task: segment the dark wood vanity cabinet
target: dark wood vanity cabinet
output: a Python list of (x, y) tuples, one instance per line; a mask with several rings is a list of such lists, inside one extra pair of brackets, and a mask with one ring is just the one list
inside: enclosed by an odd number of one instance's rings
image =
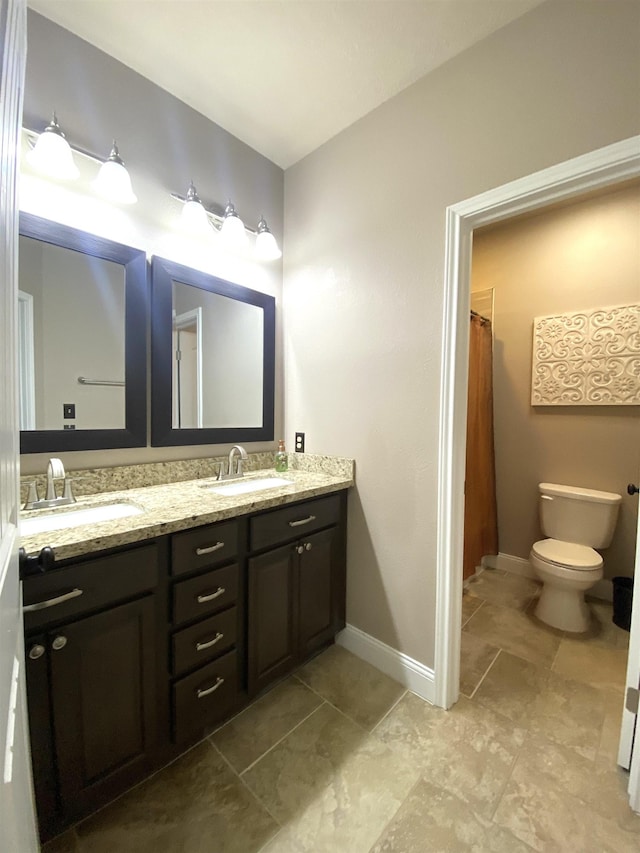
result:
[(345, 623), (346, 491), (191, 529), (131, 546), (62, 562), (43, 574), (25, 578), (23, 585), (28, 706), (34, 783), (41, 835), (43, 842), (101, 806), (172, 759), (248, 703), (252, 697), (329, 643)]
[(345, 624), (344, 604), (345, 592), (345, 536), (346, 492), (267, 512), (250, 520), (250, 546), (252, 550), (280, 543), (287, 543), (251, 556), (248, 561), (248, 693), (253, 696), (311, 656), (315, 652), (332, 641), (334, 636)]
[(162, 658), (164, 596), (162, 590), (162, 549), (157, 542), (73, 564), (24, 580), (27, 689), (35, 792), (42, 839), (48, 838), (75, 819), (84, 816), (146, 776), (156, 765), (162, 744), (162, 731), (167, 721), (166, 680)]
[(176, 744), (187, 744), (203, 736), (241, 704), (246, 696), (244, 690), (244, 573), (242, 563), (241, 533), (245, 521), (235, 520), (208, 525), (176, 534), (171, 537), (171, 684), (172, 738)]

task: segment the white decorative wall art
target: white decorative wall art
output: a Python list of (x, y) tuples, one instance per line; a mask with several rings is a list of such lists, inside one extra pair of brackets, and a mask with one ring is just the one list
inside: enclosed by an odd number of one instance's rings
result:
[(534, 318), (533, 330), (532, 380), (531, 405), (536, 406), (640, 405), (640, 303)]

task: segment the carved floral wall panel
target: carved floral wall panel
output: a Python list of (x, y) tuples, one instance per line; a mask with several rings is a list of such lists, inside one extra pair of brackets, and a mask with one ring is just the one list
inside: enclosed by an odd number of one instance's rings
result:
[(531, 404), (536, 406), (549, 405), (640, 405), (640, 302), (634, 304), (535, 318), (533, 332), (532, 383)]

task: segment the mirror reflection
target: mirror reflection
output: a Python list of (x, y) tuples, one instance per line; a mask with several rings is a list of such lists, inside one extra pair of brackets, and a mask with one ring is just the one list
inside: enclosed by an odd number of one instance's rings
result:
[(19, 360), (20, 430), (68, 430), (125, 429), (125, 271), (122, 264), (24, 236), (19, 237)]
[(153, 446), (232, 443), (273, 440), (274, 423), (275, 345), (275, 299), (271, 296), (159, 257), (153, 257), (151, 267), (151, 408), (151, 442)]
[(19, 260), (18, 339), (20, 443), (21, 454), (145, 446), (147, 433), (147, 333), (148, 311), (146, 252), (21, 211), (20, 216)]
[(173, 285), (173, 319), (172, 424), (174, 429), (208, 428), (261, 427), (263, 414), (264, 328), (263, 308), (175, 281)]

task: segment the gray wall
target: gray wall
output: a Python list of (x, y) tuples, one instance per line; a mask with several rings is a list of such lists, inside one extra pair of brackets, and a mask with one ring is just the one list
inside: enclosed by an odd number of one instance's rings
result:
[(494, 287), (494, 398), (497, 493), (500, 553), (528, 559), (532, 543), (540, 536), (538, 520), (538, 482), (554, 482), (620, 493), (623, 497), (613, 544), (604, 552), (605, 577), (633, 574), (638, 500), (626, 494), (626, 483), (637, 480), (640, 469), (640, 410), (638, 406), (530, 406), (533, 317), (640, 302), (640, 186), (634, 186), (488, 229), (474, 236), (472, 276), (472, 290)]
[[(130, 208), (101, 204), (86, 188), (92, 166), (81, 163), (82, 179), (72, 187), (39, 182), (26, 166), (22, 172), (21, 209), (131, 245), (275, 296), (280, 302), (282, 282), (282, 263), (259, 264), (223, 254), (213, 243), (190, 241), (174, 227), (181, 205), (170, 197), (171, 191), (184, 195), (192, 178), (203, 201), (223, 203), (230, 197), (246, 223), (254, 226), (263, 213), (272, 231), (282, 243), (283, 227), (283, 172), (279, 167), (168, 93), (64, 29), (29, 10), (28, 19), (28, 54), (23, 125), (40, 131), (48, 122), (54, 107), (68, 139), (79, 147), (107, 157), (114, 137), (131, 175), (139, 202)], [(62, 454), (68, 468), (209, 456), (224, 450), (210, 445), (185, 448), (149, 448)], [(281, 325), (279, 315), (276, 366), (276, 432), (282, 429), (282, 387)], [(43, 455), (24, 455), (21, 460), (22, 473), (42, 471)], [(248, 445), (248, 449), (265, 449), (273, 444)], [(160, 56), (158, 62), (171, 61)]]
[(442, 341), (445, 209), (449, 205), (540, 169), (639, 133), (640, 6), (632, 2), (548, 2), (465, 52), (381, 106), (285, 173), (285, 221), (286, 435), (305, 429), (308, 449), (354, 457), (357, 461), (357, 491), (350, 504), (348, 551), (348, 622), (430, 667), (434, 660), (438, 435)]

